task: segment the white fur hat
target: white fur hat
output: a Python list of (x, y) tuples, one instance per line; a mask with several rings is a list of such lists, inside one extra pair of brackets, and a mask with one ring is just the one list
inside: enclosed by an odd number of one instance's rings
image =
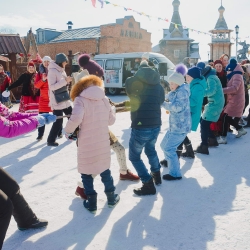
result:
[(185, 81), (185, 79), (183, 75), (177, 72), (174, 72), (169, 76), (168, 81), (168, 82), (172, 82), (178, 84), (180, 87)]
[(47, 56), (44, 56), (42, 60), (43, 62), (47, 61), (51, 62), (52, 61), (51, 57)]
[(150, 53), (147, 52), (143, 53), (143, 54), (141, 58), (145, 58), (145, 59), (149, 60), (149, 54)]
[(72, 74), (74, 78), (76, 83), (82, 78), (85, 76), (89, 75), (89, 72), (85, 69), (80, 72), (81, 73), (76, 72)]

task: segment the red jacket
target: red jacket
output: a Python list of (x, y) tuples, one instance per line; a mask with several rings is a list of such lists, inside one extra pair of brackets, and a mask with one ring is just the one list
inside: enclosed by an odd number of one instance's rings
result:
[(1, 93), (5, 91), (8, 86), (9, 88), (10, 83), (11, 85), (11, 80), (7, 74), (3, 72), (1, 72), (0, 75), (0, 91)]
[(48, 92), (49, 92), (48, 82), (46, 79), (45, 83), (42, 79), (42, 74), (38, 73), (37, 74), (34, 86), (39, 89), (40, 89), (39, 109), (39, 112), (51, 112), (51, 109), (49, 105), (49, 96)]

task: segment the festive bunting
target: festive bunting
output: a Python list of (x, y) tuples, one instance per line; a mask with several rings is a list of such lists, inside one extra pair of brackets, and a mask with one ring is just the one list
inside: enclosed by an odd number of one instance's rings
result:
[(96, 7), (96, 0), (91, 0), (92, 2), (93, 7)]
[[(167, 18), (155, 17), (147, 14), (143, 12), (140, 12), (131, 8), (129, 8), (116, 4), (110, 2), (105, 0), (98, 0), (101, 4), (102, 9), (104, 5), (105, 4), (111, 4), (115, 7), (120, 7), (124, 9), (126, 11), (134, 11), (132, 12), (139, 14), (137, 15), (142, 15), (149, 18), (150, 21), (152, 19), (150, 18), (155, 18), (159, 21), (164, 21), (174, 25), (177, 30), (179, 25), (181, 28), (182, 26), (182, 28), (192, 32), (196, 32), (198, 34), (202, 34), (211, 36), (212, 38), (216, 38), (216, 34), (214, 34), (197, 30), (189, 28), (183, 25), (172, 22), (169, 22), (169, 20)], [(96, 0), (91, 0), (94, 7), (96, 7)], [(248, 39), (250, 38), (250, 36), (248, 36), (244, 38), (237, 38), (239, 39), (237, 40)], [(236, 38), (232, 37), (230, 38), (235, 41), (236, 41)]]

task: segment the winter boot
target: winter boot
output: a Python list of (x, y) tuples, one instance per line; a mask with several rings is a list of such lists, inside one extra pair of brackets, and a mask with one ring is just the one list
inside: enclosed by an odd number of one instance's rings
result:
[(168, 163), (167, 160), (163, 159), (165, 160), (160, 161), (160, 164), (165, 167), (168, 167)]
[(216, 138), (208, 138), (208, 146), (210, 147), (214, 147), (219, 146), (219, 145)]
[(139, 181), (140, 179), (140, 177), (135, 174), (134, 174), (129, 170), (128, 169), (126, 174), (121, 174), (120, 172), (120, 180), (126, 180), (135, 181)]
[(159, 171), (155, 172), (151, 172), (150, 174), (152, 177), (155, 184), (156, 185), (160, 185), (162, 183), (161, 176), (161, 172)]
[(87, 200), (84, 200), (83, 203), (84, 207), (92, 213), (96, 213), (97, 209), (97, 194), (93, 194), (95, 195), (87, 195)]
[(119, 195), (114, 193), (114, 191), (112, 192), (105, 192), (106, 196), (107, 196), (108, 204), (109, 207), (113, 207), (119, 202), (120, 198), (120, 197)]
[(205, 154), (209, 155), (208, 146), (209, 145), (206, 145), (200, 144), (200, 147), (199, 145), (195, 151), (197, 153)]
[(195, 158), (194, 152), (192, 146), (191, 142), (190, 144), (186, 145), (185, 146), (186, 151), (181, 154), (181, 156), (185, 157), (194, 158)]
[(141, 188), (134, 189), (133, 191), (136, 195), (140, 196), (147, 195), (152, 195), (156, 194), (156, 191), (152, 177), (148, 182), (143, 183)]
[(227, 144), (227, 137), (223, 136), (220, 136), (217, 140), (218, 144)]
[(169, 174), (165, 174), (167, 175), (163, 175), (163, 179), (166, 180), (170, 181), (175, 180), (181, 180), (182, 179), (181, 175), (180, 177), (174, 177)]
[(28, 226), (26, 226), (22, 227), (18, 225), (18, 229), (21, 231), (27, 230), (30, 229), (36, 229), (46, 227), (48, 225), (48, 221), (41, 219), (37, 218), (33, 220), (32, 224), (31, 224)]
[(237, 134), (236, 137), (237, 138), (239, 138), (243, 135), (247, 134), (247, 132), (244, 128), (240, 128), (242, 129), (239, 129)]

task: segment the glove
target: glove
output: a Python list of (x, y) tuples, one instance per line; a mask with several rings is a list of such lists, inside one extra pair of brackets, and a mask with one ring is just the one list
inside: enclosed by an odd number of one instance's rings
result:
[(73, 133), (65, 133), (65, 135), (66, 139), (72, 141), (76, 141), (77, 139), (78, 138), (74, 137)]
[(54, 123), (56, 121), (57, 117), (54, 115), (47, 113), (43, 113), (45, 114), (40, 114), (38, 115), (44, 117), (45, 121), (45, 125), (46, 124)]
[(37, 119), (38, 123), (38, 127), (41, 127), (45, 125), (45, 118), (43, 116), (39, 115), (34, 117)]
[(34, 117), (37, 119), (38, 123), (38, 127), (41, 127), (50, 123), (52, 123), (56, 121), (56, 116), (51, 114), (45, 113), (44, 114), (40, 114)]

